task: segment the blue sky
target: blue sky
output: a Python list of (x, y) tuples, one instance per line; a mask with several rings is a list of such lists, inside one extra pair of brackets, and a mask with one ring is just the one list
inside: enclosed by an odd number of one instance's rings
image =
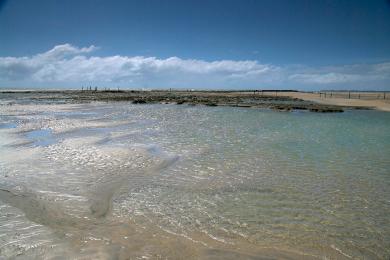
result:
[(165, 88), (169, 87), (196, 88), (291, 88), (307, 90), (326, 89), (345, 89), (390, 90), (390, 2), (385, 0), (347, 1), (245, 0), (173, 1), (142, 0), (134, 1), (69, 0), (65, 1), (53, 0), (0, 0), (0, 88), (19, 87), (79, 87), (83, 85), (116, 86), (136, 88)]

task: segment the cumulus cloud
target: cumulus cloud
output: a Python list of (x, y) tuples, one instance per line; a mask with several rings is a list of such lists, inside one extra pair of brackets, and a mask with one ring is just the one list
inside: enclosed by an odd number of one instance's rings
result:
[(91, 54), (99, 48), (92, 46), (81, 48), (66, 44), (56, 46), (49, 51), (28, 57), (0, 57), (0, 86), (7, 87), (11, 85), (36, 86), (71, 86), (76, 87), (87, 84), (110, 86), (132, 87), (136, 88), (149, 87), (216, 88), (268, 88), (272, 87), (285, 88), (318, 88), (338, 86), (362, 86), (367, 83), (382, 88), (390, 83), (390, 63), (370, 64), (361, 64), (345, 66), (312, 68), (303, 66), (293, 67), (264, 64), (254, 60), (246, 60), (240, 61), (228, 60), (208, 61), (192, 59), (183, 59), (176, 57), (161, 59), (155, 57), (133, 56), (95, 56)]

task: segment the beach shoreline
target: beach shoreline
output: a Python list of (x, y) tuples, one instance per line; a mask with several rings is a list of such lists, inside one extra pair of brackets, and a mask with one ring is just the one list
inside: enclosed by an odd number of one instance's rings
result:
[(339, 106), (343, 106), (359, 108), (369, 108), (384, 111), (390, 111), (390, 93), (384, 92), (321, 92), (317, 93), (303, 92), (281, 92), (279, 96), (286, 96), (294, 98), (297, 98), (318, 103), (322, 104)]
[(43, 90), (2, 90), (0, 94), (4, 98), (7, 94), (17, 98), (30, 98), (34, 100), (61, 100), (74, 103), (98, 101), (128, 101), (136, 104), (157, 103), (198, 105), (217, 106), (249, 107), (254, 108), (267, 108), (282, 111), (307, 110), (313, 112), (342, 112), (349, 109), (375, 109), (383, 111), (390, 111), (390, 97), (387, 99), (362, 99), (339, 97), (328, 94), (307, 92), (289, 91), (196, 91), (175, 90), (173, 91), (167, 90), (103, 90)]

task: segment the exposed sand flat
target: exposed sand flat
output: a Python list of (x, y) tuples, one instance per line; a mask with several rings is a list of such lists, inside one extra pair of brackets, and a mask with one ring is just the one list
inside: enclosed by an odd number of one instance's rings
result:
[[(367, 93), (361, 93), (365, 96), (361, 99), (357, 98), (360, 93), (355, 92), (351, 93), (352, 98), (348, 99), (348, 92), (334, 93), (333, 91), (332, 96), (327, 91), (326, 99), (324, 94), (315, 93), (297, 92), (278, 92), (277, 95), (280, 96), (287, 96), (320, 103), (323, 104), (340, 106), (363, 107), (367, 107), (376, 109), (384, 111), (390, 111), (390, 93), (386, 93), (386, 99), (383, 99), (383, 94), (371, 92)], [(264, 92), (264, 94), (271, 95), (275, 95), (275, 92)], [(363, 98), (368, 98), (364, 100)], [(344, 96), (346, 97), (339, 97)]]

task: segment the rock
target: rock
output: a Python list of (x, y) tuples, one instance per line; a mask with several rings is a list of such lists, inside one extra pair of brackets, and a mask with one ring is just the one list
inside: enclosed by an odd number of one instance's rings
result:
[(131, 102), (134, 104), (143, 104), (147, 103), (145, 100), (141, 99), (136, 99)]
[(339, 108), (322, 107), (312, 107), (308, 109), (310, 110), (309, 111), (313, 112), (326, 113), (344, 112), (344, 110)]

